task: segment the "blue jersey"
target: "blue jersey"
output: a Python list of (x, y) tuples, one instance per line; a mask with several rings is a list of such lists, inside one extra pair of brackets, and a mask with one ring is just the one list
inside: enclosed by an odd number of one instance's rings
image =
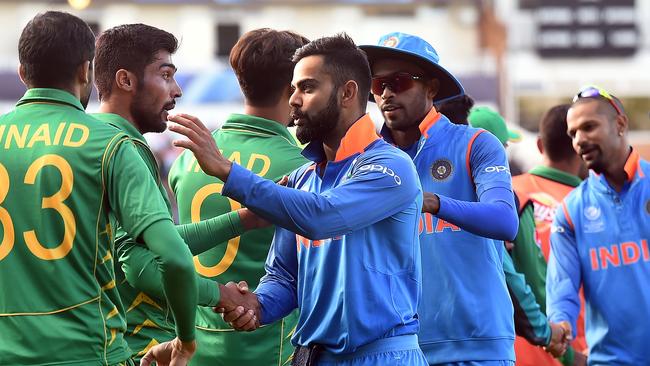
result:
[(632, 151), (625, 166), (628, 179), (621, 192), (617, 192), (609, 185), (604, 176), (591, 172), (589, 177), (566, 197), (561, 210), (557, 210), (551, 237), (551, 250), (547, 278), (547, 309), (551, 322), (567, 321), (571, 323), (575, 332), (580, 305), (578, 290), (583, 284), (586, 303), (586, 340), (589, 347), (589, 365), (637, 365), (648, 364), (650, 357), (650, 250), (650, 182), (645, 176), (650, 173), (650, 163), (639, 158), (637, 151)]
[(371, 119), (366, 115), (352, 125), (342, 140), (334, 161), (326, 161), (320, 142), (310, 143), (302, 153), (317, 164), (307, 164), (291, 174), (288, 188), (258, 177), (234, 164), (222, 193), (235, 199), (278, 226), (266, 263), (266, 273), (256, 290), (262, 309), (262, 323), (271, 323), (283, 317), (296, 307), (301, 311), (292, 342), (296, 345), (321, 345), (330, 353), (347, 354), (378, 339), (407, 334), (416, 334), (419, 327), (416, 311), (421, 289), (420, 250), (417, 225), (422, 205), (421, 189), (413, 163), (406, 154), (391, 146), (377, 136)]
[[(418, 142), (407, 151), (413, 159), (424, 191), (437, 194), (440, 198), (440, 211), (436, 217), (426, 212), (422, 214), (419, 226), (423, 269), (423, 295), (418, 311), (421, 327), (419, 338), (420, 345), (430, 364), (466, 361), (495, 360), (514, 360), (514, 336), (513, 309), (506, 285), (502, 264), (503, 243), (466, 231), (467, 226), (443, 220), (444, 212), (447, 205), (466, 202), (476, 203), (483, 194), (495, 188), (504, 188), (508, 193), (512, 210), (512, 220), (517, 221), (511, 186), (511, 180), (504, 148), (494, 136), (482, 130), (468, 126), (453, 124), (433, 108), (420, 125), (421, 136)], [(487, 218), (479, 220), (478, 225), (491, 226)], [(389, 131), (384, 127), (382, 134), (390, 141)]]

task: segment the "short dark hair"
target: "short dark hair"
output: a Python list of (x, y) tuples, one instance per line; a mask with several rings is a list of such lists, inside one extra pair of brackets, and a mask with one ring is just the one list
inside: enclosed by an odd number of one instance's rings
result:
[(229, 59), (230, 64), (236, 75), (241, 89), (248, 102), (254, 106), (267, 107), (275, 105), (291, 83), (294, 65), (291, 59), (296, 50), (309, 42), (307, 38), (290, 31), (279, 31), (267, 28), (260, 28), (245, 33), (232, 48)]
[(567, 113), (571, 105), (567, 104), (561, 104), (553, 107), (546, 111), (540, 120), (539, 125), (539, 136), (541, 140), (545, 155), (552, 161), (557, 162), (568, 160), (577, 155), (572, 146), (572, 140), (567, 134)]
[(133, 72), (140, 81), (143, 77), (145, 67), (154, 61), (155, 54), (162, 50), (167, 51), (171, 54), (175, 53), (178, 48), (178, 40), (173, 34), (152, 26), (138, 23), (121, 25), (109, 29), (100, 34), (96, 41), (95, 80), (100, 100), (110, 96), (116, 72), (120, 69), (124, 69)]
[(85, 62), (93, 60), (95, 47), (95, 37), (89, 26), (81, 19), (69, 13), (54, 11), (48, 11), (37, 15), (26, 25), (21, 34), (19, 41), (19, 60), (23, 70), (23, 76), (29, 87), (67, 87), (73, 80), (78, 67)]
[(448, 99), (440, 103), (436, 106), (437, 110), (448, 118), (452, 122), (455, 124), (469, 125), (468, 117), (470, 110), (474, 105), (474, 100), (468, 95), (464, 94), (459, 96)]
[(341, 33), (334, 36), (317, 39), (311, 42), (297, 50), (293, 57), (295, 64), (305, 57), (317, 55), (324, 57), (324, 67), (326, 72), (332, 77), (335, 87), (339, 87), (349, 80), (353, 80), (358, 84), (359, 90), (359, 100), (361, 108), (365, 108), (370, 91), (371, 77), (371, 71), (366, 54), (364, 51), (357, 47), (352, 38), (345, 33)]

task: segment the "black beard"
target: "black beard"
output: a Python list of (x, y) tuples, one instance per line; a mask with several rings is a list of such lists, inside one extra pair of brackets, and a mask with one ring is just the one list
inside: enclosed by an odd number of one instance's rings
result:
[(147, 107), (143, 101), (141, 92), (137, 92), (131, 104), (130, 110), (131, 114), (141, 133), (152, 132), (160, 133), (165, 131), (166, 127), (166, 123), (161, 118), (162, 110), (152, 111), (145, 109)]
[(304, 120), (303, 124), (297, 127), (296, 134), (297, 139), (303, 144), (313, 141), (323, 141), (324, 138), (332, 132), (337, 125), (340, 115), (336, 93), (332, 91), (326, 107), (312, 116), (302, 113), (295, 108), (292, 112), (292, 116)]

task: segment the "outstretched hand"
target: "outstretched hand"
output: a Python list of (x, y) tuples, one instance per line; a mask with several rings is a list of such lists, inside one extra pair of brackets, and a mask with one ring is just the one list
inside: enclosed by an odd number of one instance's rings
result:
[(232, 163), (223, 156), (219, 150), (215, 142), (211, 132), (197, 117), (186, 114), (178, 114), (168, 116), (168, 120), (175, 123), (168, 124), (169, 130), (180, 134), (188, 138), (188, 140), (174, 140), (173, 145), (191, 150), (196, 158), (203, 171), (207, 174), (216, 177), (225, 182), (229, 174)]
[(255, 294), (249, 291), (246, 281), (242, 281), (237, 284), (230, 282), (225, 285), (220, 285), (221, 297), (219, 304), (214, 309), (214, 311), (222, 314), (224, 321), (230, 324), (235, 330), (246, 331), (252, 331), (260, 327), (261, 308)]

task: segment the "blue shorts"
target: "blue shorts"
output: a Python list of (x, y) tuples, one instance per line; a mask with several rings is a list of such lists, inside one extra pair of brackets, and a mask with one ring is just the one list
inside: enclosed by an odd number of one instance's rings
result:
[(499, 361), (471, 361), (455, 362), (447, 363), (433, 364), (430, 366), (514, 366), (516, 362), (508, 360), (501, 360)]
[(418, 340), (416, 335), (404, 335), (393, 337), (380, 339), (362, 347), (352, 354), (340, 355), (336, 355), (326, 352), (322, 354), (317, 362), (318, 366), (373, 366), (380, 365), (403, 366), (427, 366), (428, 364), (424, 355), (418, 345)]

